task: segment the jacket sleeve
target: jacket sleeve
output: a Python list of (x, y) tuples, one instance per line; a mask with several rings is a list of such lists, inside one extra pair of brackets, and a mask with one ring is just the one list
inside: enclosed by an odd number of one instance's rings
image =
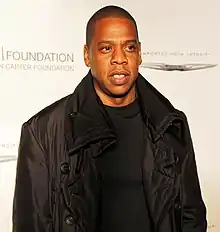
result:
[(182, 169), (182, 189), (181, 193), (182, 207), (182, 228), (183, 232), (205, 232), (207, 229), (206, 212), (206, 208), (203, 201), (200, 186), (197, 170), (196, 162), (195, 157), (193, 145), (191, 137), (188, 123), (186, 118), (184, 137), (185, 137), (186, 155), (183, 160)]
[(48, 195), (48, 171), (46, 163), (44, 151), (41, 144), (37, 140), (30, 125), (23, 125), (22, 128), (19, 148), (18, 155), (17, 168), (15, 188), (13, 206), (13, 232), (47, 232), (51, 231), (50, 227)]

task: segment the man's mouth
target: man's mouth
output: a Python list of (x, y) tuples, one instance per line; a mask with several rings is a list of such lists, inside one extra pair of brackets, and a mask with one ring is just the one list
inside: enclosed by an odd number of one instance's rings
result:
[(122, 70), (116, 70), (112, 72), (111, 71), (110, 76), (111, 76), (115, 78), (124, 78), (124, 77), (129, 75), (129, 72)]
[(117, 71), (119, 70), (115, 71), (114, 71), (111, 73), (110, 74), (111, 79), (113, 84), (117, 85), (121, 85), (125, 84), (128, 80), (129, 74), (130, 73), (123, 70)]
[(121, 74), (114, 74), (113, 77), (118, 79), (123, 78), (127, 75)]

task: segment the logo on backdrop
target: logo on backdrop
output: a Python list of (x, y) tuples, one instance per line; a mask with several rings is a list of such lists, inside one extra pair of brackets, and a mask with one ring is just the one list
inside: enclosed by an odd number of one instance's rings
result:
[(17, 158), (17, 156), (13, 154), (16, 154), (17, 153), (18, 145), (17, 143), (11, 142), (1, 142), (0, 145), (0, 163), (10, 162), (11, 161), (15, 161)]
[(17, 49), (9, 49), (3, 46), (0, 46), (0, 71), (3, 70), (9, 71), (10, 70), (36, 71), (63, 71), (74, 71), (74, 54), (72, 53), (66, 53), (62, 52), (60, 53), (56, 52), (26, 51), (21, 50)]
[(212, 68), (218, 65), (216, 64), (197, 64), (199, 63), (191, 64), (184, 64), (178, 65), (174, 64), (158, 63), (143, 63), (141, 66), (141, 67), (146, 68), (158, 70), (167, 71), (192, 71), (196, 70)]
[[(203, 69), (207, 69), (212, 68), (217, 66), (217, 64), (201, 63), (195, 62), (197, 63), (177, 64), (172, 64), (161, 62), (142, 62), (141, 67), (151, 69), (165, 71), (182, 71), (180, 72), (187, 71), (194, 71)], [(204, 57), (206, 57), (210, 55), (210, 53), (206, 52), (143, 52), (143, 57), (161, 57), (176, 56), (181, 57), (185, 56), (193, 58)]]
[(0, 154), (0, 163), (3, 163), (17, 160), (17, 157), (12, 155), (10, 156), (1, 156)]
[(6, 182), (7, 178), (5, 175), (5, 168), (8, 167), (4, 165), (7, 163), (12, 162), (16, 162), (17, 158), (17, 156), (15, 155), (17, 152), (17, 144), (8, 142), (0, 142), (0, 189), (3, 184), (4, 186), (5, 180)]

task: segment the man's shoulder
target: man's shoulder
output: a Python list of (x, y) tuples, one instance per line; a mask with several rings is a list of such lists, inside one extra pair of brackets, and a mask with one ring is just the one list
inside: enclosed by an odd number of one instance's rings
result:
[(30, 126), (28, 127), (36, 128), (37, 126), (38, 130), (40, 128), (45, 129), (46, 126), (49, 122), (54, 123), (58, 122), (60, 120), (64, 120), (66, 110), (68, 103), (73, 95), (73, 93), (68, 95), (67, 95), (62, 98), (59, 99), (47, 106), (35, 114), (30, 118), (26, 121), (24, 122), (22, 126), (25, 127)]
[(41, 111), (38, 112), (25, 122), (23, 123), (23, 127), (25, 127), (29, 126), (35, 129), (37, 128), (42, 130), (49, 125), (52, 126), (57, 124), (57, 125), (63, 121), (64, 121), (65, 117), (74, 110), (77, 110), (78, 102), (77, 100), (80, 98), (84, 98), (82, 97), (85, 96), (86, 83), (84, 82), (88, 82), (88, 78), (85, 77), (87, 77), (86, 75), (76, 87), (72, 93), (63, 97), (63, 98), (59, 99), (41, 110)]
[(142, 101), (144, 107), (147, 111), (149, 116), (153, 116), (151, 118), (155, 125), (153, 126), (157, 126), (162, 123), (165, 119), (169, 115), (177, 113), (178, 109), (174, 107), (174, 106), (166, 96), (164, 95), (153, 85), (143, 76), (140, 73), (138, 81), (138, 88)]

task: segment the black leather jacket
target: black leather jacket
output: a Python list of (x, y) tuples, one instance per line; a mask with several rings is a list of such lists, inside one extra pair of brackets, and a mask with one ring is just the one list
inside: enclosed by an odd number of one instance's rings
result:
[[(98, 211), (99, 205), (100, 183), (96, 170), (96, 158), (108, 147), (115, 143), (116, 137), (110, 120), (102, 104), (94, 91), (90, 70), (88, 74), (80, 83), (72, 94), (47, 107), (23, 124), (22, 128), (18, 158), (16, 182), (13, 211), (13, 232), (99, 232), (99, 220)], [(137, 85), (138, 97), (145, 126), (145, 143), (146, 151), (143, 157), (142, 170), (145, 189), (146, 206), (150, 215), (152, 232), (205, 232), (207, 227), (206, 220), (206, 209), (203, 202), (200, 189), (192, 143), (187, 121), (185, 115), (173, 107), (168, 100), (164, 97), (139, 74)]]

